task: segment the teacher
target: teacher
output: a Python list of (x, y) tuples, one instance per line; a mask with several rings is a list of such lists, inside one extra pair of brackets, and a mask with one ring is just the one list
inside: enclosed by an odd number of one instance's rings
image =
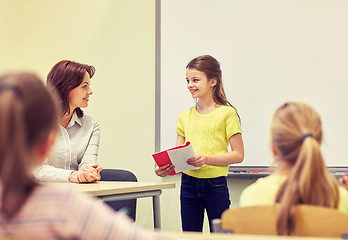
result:
[[(48, 87), (55, 89), (60, 97), (62, 111), (57, 139), (52, 151), (45, 163), (35, 170), (34, 175), (40, 181), (56, 181), (82, 183), (93, 182), (97, 180), (106, 181), (137, 181), (136, 175), (126, 170), (116, 169), (103, 169), (97, 165), (97, 160), (100, 137), (100, 128), (98, 122), (93, 118), (84, 114), (81, 108), (86, 108), (93, 92), (90, 86), (91, 79), (95, 72), (95, 67), (67, 60), (63, 60), (54, 65), (47, 77), (47, 83)], [(116, 211), (121, 209), (129, 215), (134, 221), (136, 217), (136, 199), (128, 200), (117, 200), (105, 202)]]
[(67, 60), (63, 60), (54, 65), (47, 77), (47, 86), (55, 89), (60, 97), (62, 111), (57, 139), (52, 151), (46, 162), (38, 168), (34, 173), (35, 177), (41, 181), (67, 181), (79, 183), (92, 182), (100, 179), (100, 171), (103, 169), (97, 165), (97, 159), (100, 137), (100, 127), (96, 120), (89, 116), (85, 115), (81, 109), (88, 106), (89, 99), (93, 92), (90, 87), (90, 82), (95, 72), (95, 67)]

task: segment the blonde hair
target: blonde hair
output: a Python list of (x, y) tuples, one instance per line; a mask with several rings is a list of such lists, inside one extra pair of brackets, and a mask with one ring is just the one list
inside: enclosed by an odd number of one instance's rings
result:
[(291, 235), (294, 230), (293, 206), (297, 204), (307, 204), (338, 208), (339, 195), (337, 183), (327, 170), (320, 149), (320, 145), (322, 141), (322, 129), (320, 117), (316, 111), (309, 105), (302, 103), (291, 102), (283, 105), (276, 111), (273, 117), (271, 129), (271, 137), (273, 142), (279, 153), (279, 157), (281, 161), (285, 161), (294, 166), (288, 178), (281, 187), (276, 196), (276, 202), (279, 202), (280, 208), (277, 220), (277, 230), (279, 235)]

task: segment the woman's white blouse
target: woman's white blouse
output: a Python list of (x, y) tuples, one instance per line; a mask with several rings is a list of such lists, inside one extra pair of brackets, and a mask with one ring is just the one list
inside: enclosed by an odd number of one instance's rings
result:
[(58, 135), (49, 158), (41, 166), (34, 170), (35, 177), (40, 181), (68, 181), (70, 175), (72, 171), (77, 170), (86, 165), (96, 165), (100, 138), (100, 127), (96, 120), (89, 116), (85, 115), (80, 119), (77, 115), (75, 111), (66, 129), (65, 127), (59, 126)]

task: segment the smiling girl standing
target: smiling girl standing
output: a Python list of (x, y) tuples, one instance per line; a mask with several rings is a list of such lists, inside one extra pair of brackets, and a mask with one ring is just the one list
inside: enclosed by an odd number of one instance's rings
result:
[[(229, 193), (227, 185), (227, 178), (229, 165), (242, 162), (244, 157), (244, 150), (239, 117), (234, 107), (227, 101), (222, 83), (222, 74), (219, 63), (216, 59), (209, 55), (205, 55), (194, 58), (186, 67), (186, 73), (187, 87), (193, 98), (197, 99), (197, 104), (193, 107), (181, 113), (178, 118), (176, 131), (177, 135), (176, 145), (181, 145), (188, 141), (190, 141), (197, 155), (193, 158), (188, 160), (188, 164), (201, 168), (197, 170), (183, 171), (181, 179), (181, 213), (182, 227), (183, 231), (196, 231), (201, 232), (203, 227), (204, 213), (205, 209), (208, 215), (210, 230), (212, 231), (211, 221), (216, 218), (220, 218), (223, 211), (229, 208), (230, 204)], [(166, 176), (174, 169), (173, 165), (165, 165), (161, 167), (156, 167), (155, 173), (162, 177)], [(228, 145), (231, 145), (231, 151), (228, 151)]]

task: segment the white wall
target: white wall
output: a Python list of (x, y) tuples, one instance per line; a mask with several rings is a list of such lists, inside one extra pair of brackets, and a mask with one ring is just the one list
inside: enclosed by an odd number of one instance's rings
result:
[(340, 106), (348, 101), (348, 70), (348, 31), (342, 30), (347, 28), (348, 18), (348, 0), (242, 0), (162, 0), (161, 34), (161, 148), (166, 148), (172, 145), (176, 136), (175, 129), (177, 116), (182, 111), (194, 105), (190, 93), (186, 90), (185, 66), (194, 57), (204, 54), (211, 54), (221, 62), (224, 87), (227, 97), (237, 109), (242, 119), (242, 129), (245, 151), (244, 162), (237, 165), (252, 166), (270, 166), (273, 160), (269, 146), (269, 130), (271, 118), (276, 109), (286, 101), (302, 101), (311, 105), (320, 113), (324, 134), (323, 154), (328, 166), (339, 166), (346, 167), (348, 163), (346, 155), (348, 126), (342, 119), (347, 119), (348, 115)]
[[(173, 181), (177, 183), (177, 189), (164, 190), (161, 199), (162, 230), (181, 231), (179, 205), (179, 176), (161, 179), (154, 174), (154, 162), (151, 156), (155, 149), (155, 0), (62, 0), (58, 1), (48, 0), (0, 0), (0, 74), (13, 70), (26, 70), (35, 72), (44, 79), (53, 65), (60, 60), (67, 59), (94, 65), (97, 71), (91, 82), (91, 86), (94, 92), (89, 105), (85, 112), (98, 120), (101, 126), (101, 142), (99, 158), (99, 163), (106, 168), (120, 168), (130, 170), (135, 173), (140, 181)], [(153, 225), (152, 218), (152, 203), (150, 198), (138, 199), (137, 223), (150, 229)], [(239, 193), (245, 184), (251, 181), (228, 180), (234, 205)]]

